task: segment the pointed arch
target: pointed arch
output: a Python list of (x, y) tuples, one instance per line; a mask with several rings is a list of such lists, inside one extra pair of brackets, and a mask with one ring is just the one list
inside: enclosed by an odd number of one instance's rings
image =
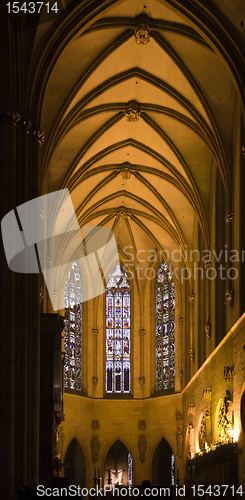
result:
[(65, 477), (71, 477), (75, 485), (83, 487), (85, 486), (85, 460), (83, 451), (77, 439), (74, 437), (70, 442), (66, 451), (65, 458), (65, 464), (69, 464), (69, 466), (65, 467)]
[(105, 485), (109, 476), (113, 484), (132, 484), (133, 457), (126, 444), (123, 439), (119, 438), (114, 440), (107, 449), (104, 461), (104, 479)]
[(159, 443), (155, 448), (152, 459), (152, 483), (158, 485), (167, 485), (169, 486), (174, 484), (174, 455), (171, 447), (167, 440), (163, 436)]
[(156, 306), (156, 391), (161, 391), (170, 389), (174, 389), (175, 385), (175, 285), (168, 267), (164, 261), (160, 266), (157, 273), (155, 302)]
[(64, 299), (65, 305), (65, 318), (64, 341), (64, 384), (65, 390), (77, 391), (81, 393), (82, 389), (82, 283), (81, 272), (77, 262), (74, 262), (68, 275), (65, 287), (65, 295)]
[(130, 394), (130, 348), (131, 340), (130, 336), (131, 308), (131, 287), (127, 275), (118, 264), (109, 276), (106, 288), (106, 394), (121, 393)]

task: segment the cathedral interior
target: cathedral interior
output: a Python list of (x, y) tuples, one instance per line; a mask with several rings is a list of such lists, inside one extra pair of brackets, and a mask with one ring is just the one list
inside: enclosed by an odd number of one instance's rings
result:
[[(1, 69), (0, 87), (1, 211), (2, 230), (0, 303), (2, 323), (1, 334), (1, 364), (0, 489), (3, 499), (9, 499), (16, 485), (65, 484), (70, 481), (85, 488), (108, 484), (128, 487), (149, 479), (152, 485), (229, 486), (228, 499), (245, 489), (245, 232), (244, 228), (245, 142), (244, 124), (245, 88), (245, 4), (242, 0), (52, 0), (47, 3), (2, 2), (0, 7)], [(60, 216), (58, 223), (41, 208), (34, 223), (49, 235), (66, 234), (55, 254), (50, 237), (39, 254), (40, 241), (28, 233), (20, 206), (63, 190), (68, 193), (91, 274), (84, 272), (73, 245), (66, 274), (55, 288), (47, 278), (62, 267), (71, 232), (62, 203), (56, 210)], [(111, 259), (97, 261), (101, 248), (108, 248), (100, 234), (110, 234), (116, 250)], [(28, 255), (26, 269), (18, 267), (14, 258), (18, 237)], [(97, 258), (91, 259), (86, 228), (92, 228)], [(88, 293), (89, 281), (93, 281), (95, 293)], [(34, 254), (37, 271), (29, 265)]]

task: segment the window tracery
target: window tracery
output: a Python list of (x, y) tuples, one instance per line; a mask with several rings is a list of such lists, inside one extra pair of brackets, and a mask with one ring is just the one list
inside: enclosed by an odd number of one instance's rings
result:
[(156, 368), (156, 391), (173, 389), (175, 385), (175, 286), (171, 276), (171, 274), (166, 264), (162, 263), (158, 270), (156, 284)]
[(132, 485), (132, 458), (130, 453), (128, 451), (128, 485)]
[(65, 285), (65, 317), (64, 340), (64, 388), (78, 391), (82, 391), (82, 287), (81, 272), (78, 265), (75, 261), (73, 264)]
[(118, 264), (113, 272), (109, 276), (106, 289), (106, 393), (130, 393), (130, 316), (130, 285), (126, 274)]

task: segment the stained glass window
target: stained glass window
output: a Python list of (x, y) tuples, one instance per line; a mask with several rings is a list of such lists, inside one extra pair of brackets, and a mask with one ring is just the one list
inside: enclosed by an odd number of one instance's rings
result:
[(132, 485), (132, 458), (130, 453), (128, 453), (128, 485)]
[(170, 273), (166, 264), (162, 263), (157, 273), (156, 288), (156, 390), (164, 390), (174, 388), (175, 384), (175, 286)]
[(175, 483), (175, 459), (173, 453), (171, 456), (171, 485), (173, 486)]
[(126, 274), (118, 264), (115, 269), (109, 276), (106, 289), (106, 393), (130, 393), (130, 285)]
[(82, 287), (81, 272), (77, 263), (74, 262), (65, 285), (65, 318), (64, 341), (64, 383), (65, 389), (70, 389), (78, 391), (82, 391)]

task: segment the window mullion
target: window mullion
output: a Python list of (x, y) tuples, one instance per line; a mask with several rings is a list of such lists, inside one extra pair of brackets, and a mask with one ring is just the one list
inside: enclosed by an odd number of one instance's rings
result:
[(168, 283), (168, 384), (170, 388), (170, 325), (171, 327), (170, 318), (170, 289), (169, 280)]

